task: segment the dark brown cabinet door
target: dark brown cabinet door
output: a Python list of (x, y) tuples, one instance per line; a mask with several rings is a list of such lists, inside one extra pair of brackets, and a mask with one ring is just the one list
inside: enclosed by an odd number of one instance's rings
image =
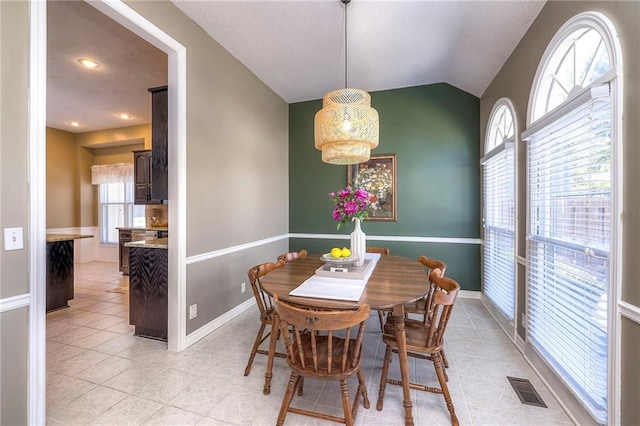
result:
[(151, 187), (151, 198), (158, 200), (168, 200), (168, 96), (167, 85), (149, 89), (152, 95), (152, 141), (151, 176), (153, 184)]
[(130, 251), (130, 289), (129, 320), (130, 324), (135, 325), (135, 335), (163, 340), (167, 341), (168, 297), (168, 250), (164, 249), (144, 248), (132, 247)]
[(69, 306), (68, 301), (74, 298), (74, 240), (65, 240), (67, 241), (48, 242), (46, 245), (46, 308), (47, 312)]
[(147, 204), (149, 198), (148, 191), (149, 183), (149, 165), (150, 151), (134, 151), (134, 184), (135, 188), (134, 199), (134, 204)]
[(129, 275), (129, 247), (125, 247), (125, 243), (132, 241), (132, 235), (130, 230), (119, 230), (119, 271), (124, 275)]
[(153, 183), (151, 170), (152, 168), (152, 150), (144, 150), (142, 151), (133, 151), (134, 157), (134, 184), (135, 188), (134, 199), (134, 204), (138, 205), (143, 204), (160, 204), (161, 200), (152, 197), (152, 191)]

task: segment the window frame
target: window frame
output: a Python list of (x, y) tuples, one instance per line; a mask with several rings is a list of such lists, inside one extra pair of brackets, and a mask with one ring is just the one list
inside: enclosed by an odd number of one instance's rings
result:
[[(482, 260), (482, 282), (483, 296), (489, 301), (496, 312), (503, 317), (511, 337), (515, 342), (516, 336), (516, 329), (517, 315), (519, 311), (518, 302), (518, 285), (517, 281), (518, 273), (518, 216), (518, 138), (519, 132), (517, 119), (513, 103), (507, 98), (500, 98), (495, 103), (489, 116), (488, 123), (485, 133), (485, 155), (480, 161), (482, 168), (482, 228), (483, 236), (482, 243), (483, 247)], [(513, 237), (514, 241), (513, 248), (513, 258), (510, 265), (513, 269), (513, 319), (508, 318), (496, 304), (493, 300), (484, 294), (485, 265), (484, 250), (486, 242), (486, 221), (487, 217), (485, 197), (485, 174), (484, 165), (495, 156), (500, 154), (507, 149), (513, 149)], [(493, 126), (501, 123), (495, 121), (501, 118), (497, 116), (504, 110), (510, 115), (512, 123), (512, 134), (503, 139), (499, 144), (492, 140), (493, 133)]]
[[(124, 212), (124, 219), (122, 227), (132, 227), (135, 214), (134, 211), (135, 207), (134, 200), (134, 196), (135, 186), (133, 182), (113, 182), (98, 184), (98, 228), (100, 236), (100, 244), (112, 246), (117, 245), (120, 241), (105, 241), (105, 232), (108, 233), (104, 228), (107, 224), (105, 224), (104, 211), (104, 206), (115, 205), (121, 205)], [(106, 185), (124, 185), (124, 202), (103, 202), (103, 193), (106, 189)]]
[[(623, 202), (623, 171), (622, 150), (623, 62), (621, 47), (616, 29), (610, 19), (600, 12), (590, 11), (578, 14), (567, 21), (556, 33), (547, 46), (535, 74), (528, 101), (527, 126), (520, 139), (525, 140), (525, 133), (530, 133), (536, 127), (541, 128), (543, 120), (550, 120), (564, 106), (586, 91), (605, 83), (609, 84), (611, 96), (611, 237), (609, 267), (610, 275), (607, 306), (607, 333), (610, 343), (607, 350), (607, 368), (608, 372), (607, 395), (608, 406), (607, 411), (609, 424), (620, 424), (621, 347), (621, 319), (619, 305), (621, 301), (622, 247), (623, 225), (622, 220)], [(566, 101), (539, 117), (535, 117), (535, 107), (538, 103), (539, 89), (544, 72), (557, 48), (565, 38), (581, 27), (595, 28), (601, 36), (610, 55), (610, 69), (578, 93), (571, 93)], [(529, 220), (527, 220), (527, 235), (529, 235)], [(527, 191), (530, 185), (527, 180)], [(527, 261), (530, 255), (526, 252)], [(529, 174), (527, 165), (527, 179)]]

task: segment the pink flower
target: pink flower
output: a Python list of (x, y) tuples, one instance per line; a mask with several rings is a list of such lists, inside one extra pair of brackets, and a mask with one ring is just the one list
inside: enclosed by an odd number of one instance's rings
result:
[(356, 202), (354, 201), (347, 201), (345, 204), (344, 208), (345, 214), (350, 215), (352, 215), (358, 211), (358, 206)]
[(334, 208), (332, 212), (332, 218), (338, 222), (338, 230), (341, 225), (349, 222), (354, 218), (363, 219), (368, 217), (367, 208), (370, 202), (369, 198), (372, 195), (362, 188), (354, 188), (351, 184), (346, 187), (338, 192), (330, 192), (328, 195), (334, 203)]
[(369, 194), (368, 193), (368, 192), (363, 189), (359, 188), (358, 188), (355, 193), (356, 200), (357, 199), (362, 200), (366, 200)]

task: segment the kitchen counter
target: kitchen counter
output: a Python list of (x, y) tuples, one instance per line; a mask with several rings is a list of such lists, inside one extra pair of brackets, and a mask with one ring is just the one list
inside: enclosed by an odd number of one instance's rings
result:
[(153, 231), (168, 231), (168, 226), (160, 226), (156, 227), (116, 227), (116, 229), (121, 230), (126, 230)]
[(93, 235), (79, 234), (64, 234), (46, 233), (46, 242), (48, 243), (73, 240), (87, 238), (93, 238)]
[(131, 242), (124, 244), (129, 250), (129, 322), (135, 326), (134, 332), (136, 336), (146, 337), (167, 341), (168, 295), (168, 238), (159, 238), (161, 239), (146, 240)]
[(168, 249), (168, 238), (157, 238), (159, 239), (142, 240), (125, 243), (125, 247), (134, 248), (162, 249)]

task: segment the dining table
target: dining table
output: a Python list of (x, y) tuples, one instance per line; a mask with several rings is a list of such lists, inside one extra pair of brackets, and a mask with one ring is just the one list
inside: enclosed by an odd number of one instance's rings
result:
[[(291, 303), (326, 309), (354, 308), (363, 304), (368, 304), (372, 310), (392, 311), (397, 341), (403, 392), (403, 405), (405, 412), (405, 425), (413, 425), (412, 406), (410, 391), (408, 360), (406, 345), (404, 305), (425, 296), (428, 286), (428, 280), (425, 269), (416, 259), (394, 255), (386, 255), (378, 256), (375, 266), (368, 279), (359, 300), (355, 301), (338, 300), (327, 298), (292, 296), (291, 292), (315, 274), (317, 269), (324, 265), (320, 254), (296, 259), (272, 271), (261, 279), (262, 289), (272, 296), (277, 294), (278, 298)], [(263, 394), (269, 394), (278, 333), (272, 331)], [(278, 316), (273, 314), (272, 330), (278, 330)]]

